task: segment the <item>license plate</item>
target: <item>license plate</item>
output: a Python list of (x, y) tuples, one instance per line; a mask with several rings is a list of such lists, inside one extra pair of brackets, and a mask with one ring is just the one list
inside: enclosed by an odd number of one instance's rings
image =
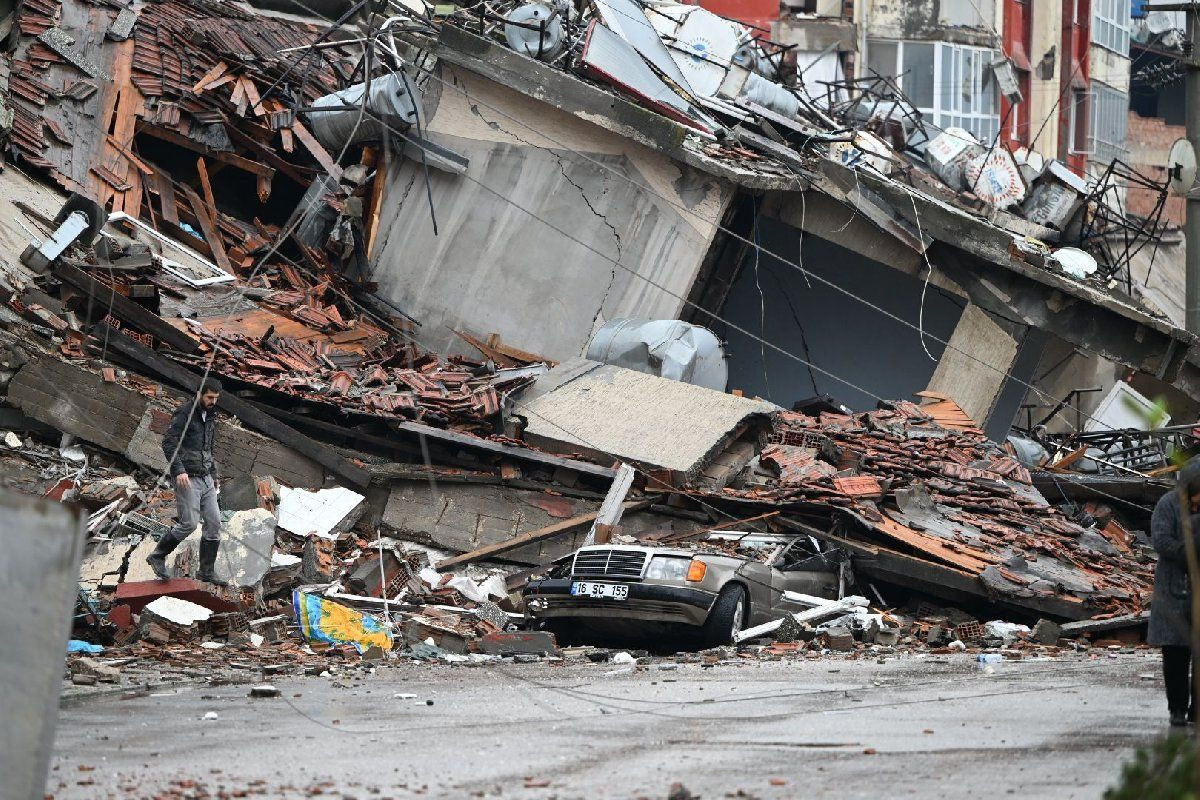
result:
[(620, 600), (625, 600), (628, 596), (628, 585), (588, 582), (572, 582), (571, 589), (571, 595)]

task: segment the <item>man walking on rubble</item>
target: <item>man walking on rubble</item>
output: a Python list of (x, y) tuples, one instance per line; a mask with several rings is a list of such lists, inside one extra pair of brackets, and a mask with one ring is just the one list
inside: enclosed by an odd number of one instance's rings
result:
[(216, 407), (222, 387), (216, 380), (206, 379), (202, 384), (195, 399), (184, 402), (174, 414), (163, 440), (163, 449), (174, 481), (179, 521), (162, 538), (147, 560), (158, 578), (165, 580), (170, 577), (166, 567), (166, 557), (195, 529), (198, 522), (202, 522), (202, 536), (200, 541), (198, 579), (223, 586), (216, 578), (214, 567), (220, 544), (221, 517), (217, 493), (218, 467), (213, 457), (213, 448), (217, 416)]
[[(1196, 722), (1196, 701), (1192, 676), (1193, 656), (1191, 649), (1191, 590), (1183, 523), (1185, 514), (1190, 516), (1193, 539), (1200, 545), (1200, 481), (1200, 457), (1190, 459), (1179, 471), (1177, 487), (1170, 490), (1156, 503), (1151, 520), (1152, 543), (1158, 555), (1147, 640), (1149, 644), (1161, 647), (1165, 688), (1167, 697), (1170, 725), (1177, 727)], [(1181, 487), (1187, 498), (1181, 505), (1180, 496)]]

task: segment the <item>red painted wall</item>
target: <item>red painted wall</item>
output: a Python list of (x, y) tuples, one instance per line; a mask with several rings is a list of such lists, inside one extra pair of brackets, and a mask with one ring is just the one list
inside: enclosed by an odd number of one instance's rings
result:
[(698, 0), (681, 0), (701, 6), (705, 9), (721, 16), (737, 20), (753, 28), (761, 28), (757, 35), (770, 36), (773, 22), (779, 19), (780, 0)]
[(1013, 63), (1024, 100), (1013, 109), (1007, 99), (1001, 98), (1001, 121), (1007, 120), (1004, 126), (1003, 141), (1013, 148), (1028, 144), (1032, 135), (1030, 115), (1031, 95), (1031, 69), (1033, 10), (1031, 0), (1005, 0), (1003, 22), (1003, 49)]
[[(1059, 61), (1060, 84), (1059, 121), (1059, 157), (1074, 171), (1082, 175), (1087, 165), (1087, 156), (1083, 154), (1070, 154), (1072, 94), (1076, 91), (1087, 91), (1089, 84), (1090, 0), (1062, 0), (1063, 13), (1061, 57)], [(1086, 119), (1089, 111), (1085, 108), (1083, 114)]]

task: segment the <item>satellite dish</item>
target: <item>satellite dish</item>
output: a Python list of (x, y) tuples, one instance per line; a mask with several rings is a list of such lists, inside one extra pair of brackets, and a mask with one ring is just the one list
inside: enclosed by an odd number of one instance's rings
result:
[(1195, 151), (1189, 140), (1181, 138), (1174, 142), (1169, 153), (1167, 167), (1169, 179), (1169, 188), (1174, 195), (1186, 196), (1191, 190), (1195, 184), (1197, 173), (1197, 163)]

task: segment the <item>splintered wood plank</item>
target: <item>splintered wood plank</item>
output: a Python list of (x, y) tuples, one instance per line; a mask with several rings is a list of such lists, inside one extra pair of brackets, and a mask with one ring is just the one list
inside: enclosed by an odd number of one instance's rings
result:
[(256, 186), (257, 192), (260, 202), (265, 203), (269, 199), (272, 187), (272, 180), (268, 177), (258, 175), (256, 181)]
[(251, 78), (243, 76), (244, 91), (250, 104), (250, 111), (256, 116), (263, 116), (268, 113), (266, 108), (264, 108), (261, 98), (256, 86)]
[(383, 193), (387, 177), (388, 159), (386, 153), (380, 154), (375, 160), (376, 173), (373, 182), (370, 197), (365, 234), (366, 234), (366, 250), (368, 261), (373, 256), (376, 237), (379, 229), (379, 220), (383, 202)]
[(245, 106), (246, 102), (244, 85), (239, 77), (233, 81), (232, 92), (230, 102), (237, 107), (237, 112), (239, 116), (244, 116)]
[(340, 182), (342, 175), (342, 169), (335, 163), (333, 159), (301, 122), (298, 118), (293, 124), (292, 129), (295, 136), (300, 141), (319, 164), (336, 180)]
[[(93, 175), (111, 175), (119, 177), (124, 188), (118, 189), (103, 178), (93, 184), (92, 196), (102, 205), (111, 205), (112, 211), (124, 211), (134, 216), (139, 215), (141, 209), (142, 189), (141, 173), (136, 169), (130, 169), (131, 163), (126, 154), (132, 145), (138, 119), (145, 109), (145, 99), (130, 79), (135, 41), (131, 38), (112, 47), (113, 59), (111, 66), (113, 79), (98, 117), (112, 133), (103, 137), (94, 146), (91, 163)], [(103, 168), (98, 174), (95, 167)]]
[[(436, 563), (437, 569), (443, 569), (460, 564), (492, 557), (528, 544), (555, 537), (594, 522), (598, 513), (589, 513), (567, 519), (535, 530), (520, 534), (502, 542), (482, 547), (464, 554), (444, 559)], [(629, 512), (645, 508), (654, 503), (653, 498), (623, 503), (621, 507), (623, 511)]]
[(193, 86), (191, 91), (195, 94), (199, 94), (207, 88), (218, 78), (225, 74), (228, 69), (228, 65), (224, 61), (220, 61), (211, 69)]
[(224, 271), (235, 274), (219, 233), (212, 221), (211, 217), (205, 207), (204, 202), (191, 187), (181, 183), (178, 188), (183, 192), (191, 207), (215, 261)]
[(203, 157), (197, 158), (197, 168), (205, 201), (209, 211), (212, 224), (215, 228), (219, 223), (217, 216), (217, 207), (206, 163)]
[(155, 171), (152, 179), (154, 188), (160, 199), (160, 207), (162, 218), (178, 228), (179, 222), (177, 203), (174, 188), (169, 177), (161, 172)]

